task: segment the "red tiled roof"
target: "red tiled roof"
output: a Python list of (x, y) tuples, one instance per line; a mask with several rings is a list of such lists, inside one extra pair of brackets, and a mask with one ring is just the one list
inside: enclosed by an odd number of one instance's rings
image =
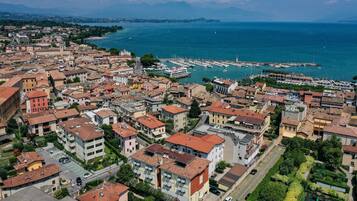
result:
[(151, 115), (148, 115), (144, 116), (137, 118), (137, 122), (138, 122), (146, 127), (150, 128), (151, 129), (159, 128), (165, 126), (165, 124), (157, 119), (157, 118)]
[(72, 109), (67, 109), (55, 110), (53, 113), (57, 119), (61, 119), (65, 118), (74, 117), (79, 115), (79, 112), (74, 108), (70, 108)]
[(181, 133), (177, 133), (165, 139), (166, 142), (173, 144), (184, 146), (203, 153), (208, 153), (213, 149), (215, 145), (220, 144), (225, 141), (224, 140), (218, 136), (214, 137), (210, 136), (206, 137), (199, 137)]
[(342, 148), (344, 152), (351, 153), (357, 153), (357, 146), (347, 145), (343, 145)]
[(323, 131), (326, 132), (332, 133), (334, 134), (348, 136), (352, 137), (357, 138), (357, 128), (351, 127), (345, 127), (333, 125), (328, 126), (324, 127)]
[(118, 201), (127, 191), (128, 193), (128, 187), (122, 184), (118, 183), (116, 183), (104, 182), (104, 183), (100, 185), (96, 188), (89, 191), (79, 196), (78, 199), (80, 201)]
[(34, 170), (30, 172), (26, 172), (20, 175), (4, 180), (2, 188), (10, 188), (19, 186), (35, 182), (54, 175), (59, 173), (60, 171), (60, 167), (55, 164), (51, 164), (35, 170)]
[(58, 125), (62, 127), (65, 130), (73, 135), (76, 135), (85, 141), (91, 140), (96, 138), (103, 137), (104, 133), (100, 130), (98, 130), (94, 124), (88, 119), (84, 118), (75, 118), (64, 122), (60, 122)]
[(115, 114), (112, 110), (108, 109), (102, 109), (96, 112), (96, 114), (102, 118), (104, 118), (112, 116), (116, 116), (116, 112)]
[(27, 165), (28, 165), (34, 162), (40, 161), (44, 161), (44, 158), (41, 156), (36, 152), (23, 152), (22, 154), (17, 157), (18, 162), (15, 166), (16, 171), (17, 170), (27, 167)]
[(176, 106), (174, 105), (166, 105), (168, 106), (163, 106), (162, 109), (163, 110), (169, 113), (173, 114), (177, 114), (185, 112), (187, 112), (187, 110)]
[(115, 133), (120, 136), (124, 138), (126, 138), (132, 136), (136, 136), (137, 134), (137, 133), (136, 129), (123, 122), (124, 123), (117, 123), (112, 125), (112, 128), (114, 132)]
[(11, 97), (20, 90), (18, 89), (20, 88), (12, 87), (1, 87), (0, 85), (0, 104), (4, 103), (7, 100)]
[(43, 91), (39, 91), (33, 90), (35, 91), (31, 91), (26, 94), (27, 97), (31, 99), (34, 98), (47, 97), (47, 93)]

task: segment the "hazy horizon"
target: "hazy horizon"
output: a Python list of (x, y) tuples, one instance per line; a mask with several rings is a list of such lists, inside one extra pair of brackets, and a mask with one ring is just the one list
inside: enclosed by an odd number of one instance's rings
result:
[(148, 1), (140, 0), (30, 0), (0, 0), (1, 5), (0, 11), (5, 11), (14, 12), (18, 11), (41, 14), (48, 13), (59, 15), (81, 16), (88, 17), (121, 17), (144, 18), (180, 18), (184, 19), (201, 17), (217, 19), (228, 21), (302, 21), (306, 22), (327, 21), (336, 21), (350, 19), (357, 20), (357, 0), (288, 0), (206, 0), (152, 0)]

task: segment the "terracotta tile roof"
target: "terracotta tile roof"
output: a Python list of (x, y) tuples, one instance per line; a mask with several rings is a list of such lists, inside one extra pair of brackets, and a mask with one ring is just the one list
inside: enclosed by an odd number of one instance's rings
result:
[(185, 112), (187, 112), (187, 110), (176, 106), (174, 105), (166, 105), (168, 106), (163, 106), (162, 109), (163, 111), (173, 114), (179, 114)]
[(208, 135), (204, 135), (200, 138), (208, 142), (210, 142), (216, 144), (221, 144), (225, 142), (224, 138), (221, 137), (215, 134), (206, 134)]
[(35, 90), (33, 91), (27, 92), (26, 96), (31, 99), (34, 98), (36, 98), (47, 97), (47, 93), (43, 91), (39, 91)]
[[(34, 125), (43, 123), (52, 122), (56, 121), (57, 120), (55, 116), (53, 114), (46, 112), (42, 113), (38, 113), (35, 115), (29, 115), (28, 119), (29, 125)], [(39, 115), (40, 114), (42, 115)]]
[(288, 118), (282, 118), (281, 123), (282, 124), (292, 125), (297, 126), (299, 125), (300, 121), (294, 119)]
[(342, 148), (345, 153), (357, 153), (357, 146), (349, 145), (343, 145)]
[(67, 76), (71, 76), (75, 75), (88, 73), (86, 70), (82, 69), (78, 69), (76, 70), (64, 71), (63, 73), (67, 78)]
[(74, 117), (79, 116), (79, 112), (74, 108), (70, 108), (72, 109), (67, 109), (55, 110), (53, 113), (57, 119), (60, 119)]
[(55, 80), (65, 80), (66, 78), (63, 72), (61, 72), (57, 70), (53, 70), (49, 72), (49, 73), (53, 79), (53, 80), (57, 81)]
[(118, 115), (111, 110), (109, 109), (102, 109), (96, 112), (95, 113), (102, 118), (103, 118), (109, 117), (114, 116)]
[(10, 98), (16, 93), (19, 91), (19, 88), (13, 87), (1, 87), (0, 85), (0, 104), (2, 104)]
[(187, 134), (179, 133), (177, 133), (165, 139), (165, 141), (172, 144), (184, 146), (203, 153), (208, 153), (216, 146), (214, 145), (221, 144), (225, 140), (219, 137), (220, 136), (212, 137), (214, 135), (206, 137), (199, 137)]
[(126, 123), (122, 122), (123, 123), (117, 123), (112, 125), (112, 130), (113, 128), (114, 133), (122, 137), (122, 138), (126, 138), (132, 136), (136, 136), (137, 134), (137, 130)]
[(162, 127), (166, 126), (165, 125), (164, 123), (160, 121), (155, 117), (151, 115), (148, 115), (144, 116), (137, 118), (137, 122), (138, 122), (146, 127), (151, 128), (149, 129), (154, 129)]
[(97, 106), (93, 105), (79, 105), (78, 108), (79, 111), (93, 110), (97, 109)]
[(327, 132), (339, 135), (349, 136), (352, 137), (357, 138), (357, 128), (353, 127), (345, 127), (333, 125), (328, 126), (324, 127), (323, 131), (324, 133)]
[(104, 182), (104, 183), (100, 185), (96, 188), (89, 191), (79, 196), (78, 199), (80, 201), (117, 201), (127, 192), (129, 188), (123, 184), (117, 183)]
[(36, 170), (34, 170), (30, 172), (26, 172), (20, 175), (4, 180), (2, 188), (10, 188), (19, 186), (32, 183), (49, 177), (59, 173), (60, 172), (60, 168), (58, 165), (54, 164), (50, 164), (50, 165), (45, 166)]
[(26, 167), (30, 164), (34, 162), (40, 161), (44, 161), (44, 158), (41, 156), (36, 152), (24, 152), (22, 153), (17, 158), (18, 162), (15, 166), (16, 171), (17, 170), (22, 169)]
[(72, 134), (72, 135), (76, 135), (84, 141), (86, 141), (94, 139), (101, 137), (105, 136), (104, 135), (103, 131), (97, 129), (96, 127), (89, 119), (81, 117), (82, 118), (75, 118), (64, 122), (60, 122), (58, 125), (68, 132)]

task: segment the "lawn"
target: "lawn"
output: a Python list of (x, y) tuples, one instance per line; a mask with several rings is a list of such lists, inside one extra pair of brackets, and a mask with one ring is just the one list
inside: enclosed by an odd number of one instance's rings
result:
[(115, 153), (107, 146), (106, 145), (104, 149), (105, 155), (104, 157), (99, 157), (91, 160), (87, 162), (86, 166), (85, 164), (86, 169), (92, 170), (95, 171), (100, 170), (113, 164), (114, 164), (118, 163), (119, 159), (116, 153)]

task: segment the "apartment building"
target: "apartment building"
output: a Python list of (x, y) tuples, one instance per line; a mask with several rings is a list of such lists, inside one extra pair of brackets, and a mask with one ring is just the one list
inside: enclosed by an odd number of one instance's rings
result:
[(76, 155), (80, 159), (86, 162), (90, 160), (95, 158), (104, 156), (104, 132), (96, 127), (89, 119), (81, 117), (83, 118), (76, 118), (59, 123), (57, 128), (58, 132), (58, 141), (63, 145), (65, 149), (71, 153)]
[(112, 127), (115, 137), (119, 139), (120, 143), (120, 147), (124, 155), (130, 155), (136, 152), (138, 146), (137, 139), (137, 130), (126, 123), (125, 122), (121, 122), (119, 123), (113, 124)]
[(238, 85), (238, 83), (236, 81), (230, 80), (214, 79), (212, 82), (214, 88), (213, 90), (214, 92), (226, 95), (231, 93), (235, 90)]
[(157, 140), (167, 137), (166, 136), (165, 124), (159, 120), (155, 117), (151, 115), (145, 115), (147, 116), (143, 116), (136, 119), (136, 123), (135, 124), (138, 131), (151, 138)]
[(195, 201), (202, 200), (209, 190), (209, 176), (208, 172), (209, 166), (209, 161), (205, 159), (199, 158), (189, 154), (174, 152), (158, 144), (154, 144), (137, 152), (131, 156), (129, 161), (133, 167), (133, 170), (139, 180), (145, 181), (155, 188), (160, 188), (163, 192), (172, 196), (181, 201)]
[(188, 112), (187, 110), (174, 105), (169, 105), (165, 106), (162, 106), (161, 111), (161, 118), (165, 120), (169, 120), (173, 122), (173, 126), (174, 126), (173, 130), (175, 131), (179, 131), (184, 129), (187, 125), (187, 116)]
[(165, 139), (166, 146), (173, 150), (175, 150), (181, 153), (185, 153), (194, 155), (198, 157), (206, 159), (210, 161), (209, 168), (209, 175), (213, 174), (216, 167), (217, 163), (224, 160), (224, 142), (225, 140), (217, 135), (213, 134), (209, 134), (200, 136), (195, 136), (187, 134), (181, 133), (177, 133)]
[(33, 90), (31, 91), (26, 93), (26, 112), (29, 113), (35, 113), (44, 111), (48, 110), (48, 102), (49, 102), (47, 93), (43, 91)]
[(85, 112), (85, 115), (95, 124), (99, 126), (106, 125), (110, 125), (114, 124), (118, 122), (118, 118), (116, 113), (111, 110), (107, 108), (103, 108), (92, 111), (89, 111)]
[(7, 179), (3, 181), (3, 185), (1, 187), (1, 199), (11, 196), (11, 195), (28, 187), (32, 186), (50, 194), (51, 194), (60, 188), (60, 167), (55, 164), (50, 164), (32, 171), (26, 172), (20, 175), (13, 177)]

